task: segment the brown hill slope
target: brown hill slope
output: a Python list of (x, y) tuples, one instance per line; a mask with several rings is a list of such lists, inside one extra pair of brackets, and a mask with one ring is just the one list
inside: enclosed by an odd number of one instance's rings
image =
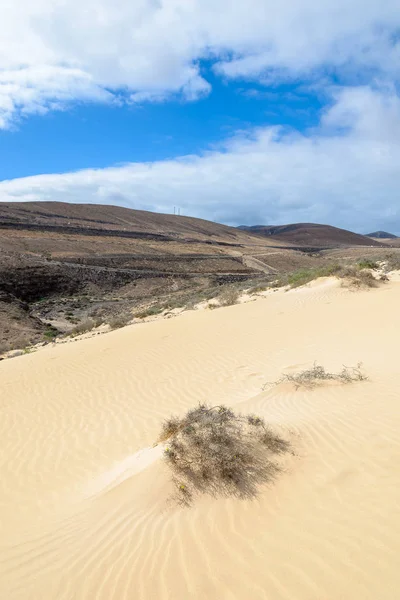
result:
[[(28, 342), (44, 335), (51, 323), (61, 332), (68, 332), (78, 323), (88, 318), (103, 318), (107, 321), (115, 315), (140, 309), (159, 301), (170, 303), (178, 295), (196, 293), (198, 297), (207, 290), (274, 271), (262, 262), (252, 261), (252, 257), (270, 250), (277, 251), (286, 244), (244, 232), (232, 227), (190, 217), (167, 215), (112, 206), (47, 202), (0, 203), (0, 290), (8, 299), (0, 305), (0, 341), (11, 347), (19, 346), (22, 338)], [(16, 327), (9, 328), (10, 319)]]
[(135, 239), (152, 239), (161, 241), (182, 240), (189, 241), (212, 242), (256, 245), (261, 243), (247, 233), (236, 228), (196, 218), (174, 215), (157, 213), (114, 206), (90, 204), (76, 204), (53, 202), (0, 203), (0, 229), (22, 229), (34, 231), (42, 231), (88, 235), (107, 236)]
[[(51, 325), (62, 333), (68, 333), (77, 325), (90, 319), (111, 322), (114, 317), (123, 314), (142, 313), (155, 305), (174, 307), (193, 304), (203, 298), (216, 296), (224, 286), (233, 284), (246, 285), (249, 279), (265, 278), (272, 279), (278, 274), (296, 269), (316, 266), (330, 260), (326, 255), (307, 252), (309, 247), (340, 247), (337, 234), (333, 244), (327, 233), (336, 228), (314, 229), (311, 236), (303, 231), (302, 236), (291, 234), (291, 228), (274, 228), (274, 235), (254, 235), (253, 231), (248, 231), (194, 218), (141, 211), (120, 207), (90, 204), (75, 204), (52, 202), (0, 203), (0, 292), (4, 293), (0, 305), (0, 342), (10, 347), (20, 347), (33, 341), (52, 339)], [(348, 236), (339, 240), (347, 247), (368, 238), (344, 231)], [(367, 245), (382, 245), (367, 239)]]
[(373, 240), (368, 237), (346, 230), (327, 225), (308, 223), (299, 223), (290, 225), (276, 226), (252, 226), (248, 227), (244, 226), (240, 227), (241, 231), (246, 231), (251, 233), (265, 236), (272, 241), (301, 246), (320, 247), (331, 248), (345, 246), (385, 246), (385, 244)]

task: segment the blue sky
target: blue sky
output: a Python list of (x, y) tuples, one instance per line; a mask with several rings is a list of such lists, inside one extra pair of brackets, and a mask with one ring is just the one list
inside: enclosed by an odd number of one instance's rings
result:
[(222, 142), (238, 131), (258, 127), (279, 125), (303, 131), (318, 124), (318, 117), (322, 104), (317, 94), (304, 90), (297, 84), (280, 85), (268, 90), (251, 82), (226, 83), (214, 76), (210, 68), (203, 68), (204, 74), (213, 85), (210, 94), (193, 102), (186, 102), (179, 98), (166, 102), (130, 106), (126, 105), (82, 104), (42, 115), (33, 115), (9, 129), (0, 130), (0, 180), (47, 173), (55, 173), (90, 168), (99, 168), (131, 162), (154, 161), (203, 152)]
[(398, 202), (400, 151), (400, 102), (398, 93), (400, 66), (400, 15), (396, 1), (354, 0), (351, 4), (342, 0), (283, 0), (279, 5), (271, 0), (250, 0), (246, 4), (224, 0), (138, 0), (133, 4), (123, 0), (88, 0), (83, 9), (79, 1), (17, 0), (0, 6), (0, 201), (43, 200), (117, 204), (169, 213), (174, 205), (181, 205), (183, 213), (233, 224), (282, 223), (301, 221), (325, 222), (359, 231), (382, 228), (400, 233), (400, 207)]

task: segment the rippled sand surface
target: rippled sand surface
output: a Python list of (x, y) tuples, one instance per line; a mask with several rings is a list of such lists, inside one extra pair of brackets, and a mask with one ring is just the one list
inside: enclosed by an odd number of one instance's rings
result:
[[(58, 346), (0, 363), (0, 598), (7, 600), (207, 600), (394, 600), (399, 598), (400, 508), (400, 374), (398, 346), (400, 327), (400, 282), (394, 281), (374, 291), (348, 292), (329, 279), (296, 291), (274, 293), (256, 301), (217, 310), (189, 312), (173, 319), (132, 326), (102, 336)], [(172, 489), (169, 474), (161, 458), (161, 448), (153, 447), (162, 420), (172, 413), (180, 414), (199, 402), (220, 403), (260, 414), (291, 442), (296, 456), (287, 455), (279, 479), (262, 489), (256, 500), (200, 498), (191, 509), (182, 509), (167, 502)], [(370, 381), (346, 385), (332, 385), (297, 391), (289, 384), (262, 387), (284, 374), (307, 368), (315, 361), (333, 371), (362, 361)]]

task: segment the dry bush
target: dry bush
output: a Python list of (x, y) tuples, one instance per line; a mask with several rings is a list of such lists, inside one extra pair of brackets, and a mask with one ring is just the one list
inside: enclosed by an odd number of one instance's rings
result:
[(170, 417), (169, 419), (165, 420), (162, 426), (162, 431), (159, 438), (160, 442), (164, 441), (168, 439), (173, 435), (181, 428), (182, 420), (177, 417)]
[(87, 319), (81, 322), (72, 329), (70, 333), (73, 336), (77, 336), (85, 333), (90, 331), (94, 328), (96, 327), (96, 322), (92, 319)]
[(400, 253), (396, 253), (392, 252), (385, 257), (385, 270), (388, 272), (398, 270), (400, 270)]
[(159, 306), (152, 306), (135, 313), (134, 316), (135, 318), (142, 319), (146, 318), (150, 316), (154, 316), (159, 314), (164, 310), (163, 307)]
[(271, 288), (271, 285), (269, 284), (258, 284), (248, 288), (247, 293), (251, 295), (251, 294), (255, 294), (264, 292)]
[(337, 373), (333, 373), (326, 371), (324, 367), (315, 363), (312, 368), (293, 374), (285, 374), (275, 383), (277, 384), (289, 382), (294, 384), (296, 388), (304, 387), (310, 389), (324, 381), (337, 381), (345, 384), (367, 380), (367, 376), (361, 372), (362, 363), (358, 363), (355, 367), (349, 367), (343, 366), (342, 370)]
[(131, 322), (132, 318), (132, 314), (126, 313), (128, 314), (121, 314), (112, 318), (108, 321), (108, 323), (111, 329), (117, 329), (123, 327), (127, 325)]
[(345, 279), (347, 284), (352, 287), (358, 288), (362, 287), (375, 288), (379, 286), (379, 282), (370, 271), (366, 270), (359, 270), (355, 267), (348, 267), (341, 272), (341, 278)]
[(220, 305), (223, 306), (229, 306), (233, 305), (237, 303), (239, 299), (239, 295), (240, 295), (237, 289), (233, 288), (227, 288), (218, 296), (218, 300)]
[(359, 275), (358, 276), (355, 281), (356, 281), (356, 285), (373, 288), (378, 287), (379, 283), (379, 281), (383, 281), (382, 279), (378, 280), (375, 278), (373, 274), (369, 271), (360, 271)]
[(289, 444), (270, 430), (262, 418), (254, 415), (247, 416), (236, 414), (225, 406), (210, 407), (201, 403), (197, 408), (191, 410), (182, 418), (173, 417), (164, 422), (159, 441), (167, 441), (164, 457), (173, 474), (173, 479), (176, 489), (176, 499), (180, 504), (189, 505), (197, 493), (205, 493), (213, 495), (231, 495), (242, 498), (255, 497), (259, 486), (273, 479), (279, 468), (271, 459), (272, 456), (288, 450)]

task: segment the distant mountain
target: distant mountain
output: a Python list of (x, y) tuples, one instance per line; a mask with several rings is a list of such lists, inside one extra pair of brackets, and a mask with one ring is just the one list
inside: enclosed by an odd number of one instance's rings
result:
[(367, 237), (375, 238), (380, 239), (397, 239), (398, 236), (395, 235), (388, 232), (382, 231), (377, 231), (375, 232), (374, 232), (366, 234)]
[(384, 244), (373, 240), (369, 237), (346, 230), (327, 225), (308, 223), (298, 223), (280, 226), (265, 226), (261, 225), (249, 226), (240, 226), (239, 228), (250, 233), (267, 236), (272, 240), (300, 246), (311, 247), (327, 247), (327, 248), (364, 245), (365, 246), (384, 246)]

